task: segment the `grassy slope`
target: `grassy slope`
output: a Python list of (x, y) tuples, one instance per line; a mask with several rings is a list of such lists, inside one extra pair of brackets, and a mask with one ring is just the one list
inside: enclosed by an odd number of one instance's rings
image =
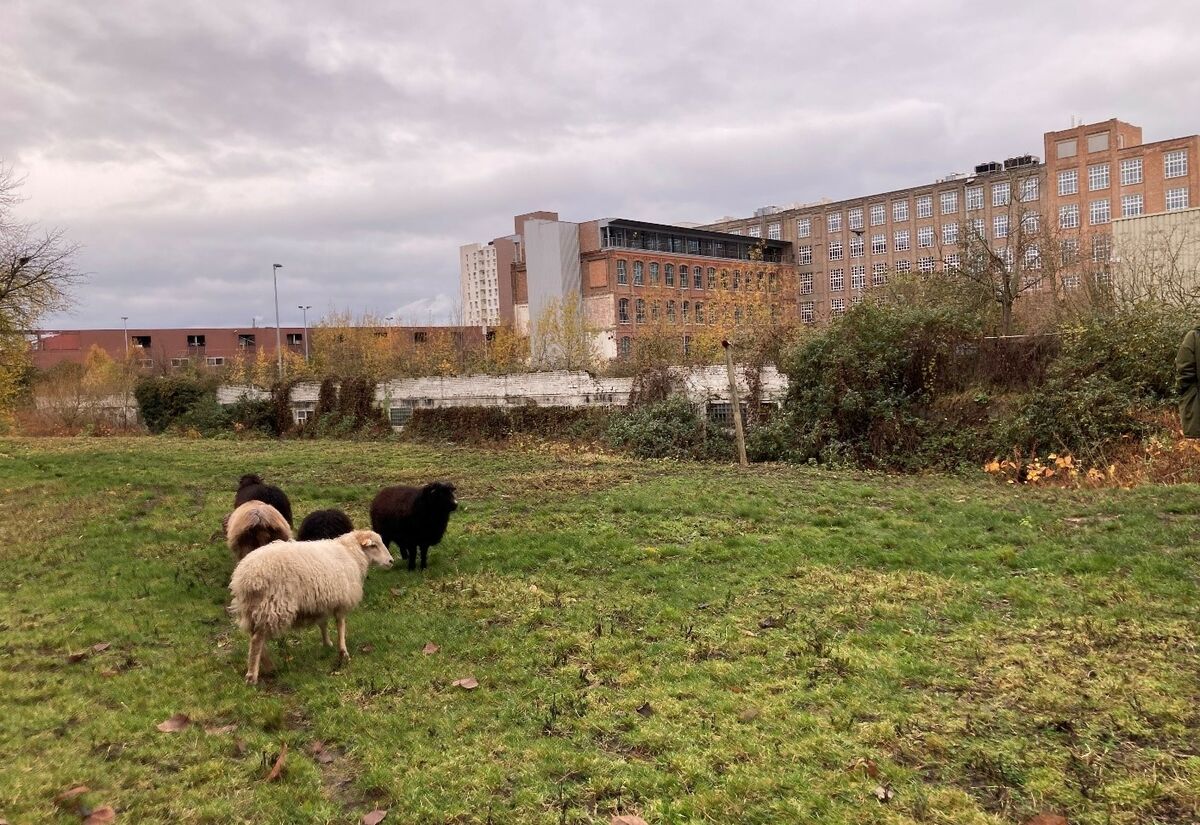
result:
[[(810, 470), (640, 463), (598, 456), (441, 450), (391, 444), (202, 442), (115, 440), (0, 441), (0, 816), (16, 823), (79, 820), (54, 811), (53, 796), (76, 782), (90, 785), (89, 804), (112, 803), (132, 822), (350, 822), (375, 806), (391, 808), (390, 822), (605, 822), (615, 810), (641, 812), (649, 822), (1007, 822), (1047, 808), (1066, 812), (1072, 823), (1184, 822), (1200, 817), (1200, 671), (1196, 649), (1198, 496), (1188, 486), (1101, 493), (1024, 492), (983, 482), (826, 474)], [(298, 517), (318, 506), (343, 506), (359, 522), (379, 485), (445, 476), (457, 481), (465, 503), (425, 575), (376, 570), (349, 628), (354, 661), (338, 673), (312, 629), (290, 638), (279, 674), (256, 690), (241, 684), (245, 643), (223, 614), (230, 561), (214, 537), (238, 474), (252, 469), (286, 486)], [(180, 734), (159, 733), (154, 725), (180, 711), (198, 723)], [(281, 781), (262, 781), (282, 742), (291, 749)], [(305, 752), (314, 739), (328, 743), (336, 759), (322, 765)], [(113, 646), (72, 665), (66, 655), (102, 641)], [(481, 684), (473, 693), (451, 687), (451, 681), (472, 674)], [(878, 764), (877, 780), (850, 766), (861, 758)], [(871, 794), (880, 782), (896, 790), (886, 805)], [(203, 727), (236, 724), (234, 733), (206, 734)], [(442, 646), (432, 657), (419, 652), (427, 640)]]

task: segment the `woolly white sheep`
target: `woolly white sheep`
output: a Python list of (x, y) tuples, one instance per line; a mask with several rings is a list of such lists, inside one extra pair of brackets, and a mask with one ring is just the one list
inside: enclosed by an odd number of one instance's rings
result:
[(250, 553), (235, 568), (230, 585), (233, 598), (229, 609), (241, 629), (250, 635), (248, 666), (245, 678), (249, 684), (257, 684), (260, 662), (269, 670), (272, 666), (266, 642), (281, 635), (294, 626), (321, 623), (323, 643), (329, 645), (327, 622), (331, 615), (337, 620), (339, 664), (349, 659), (346, 643), (346, 614), (358, 605), (363, 595), (362, 585), (371, 562), (387, 569), (393, 560), (378, 533), (359, 529), (335, 539), (306, 542), (273, 542)]

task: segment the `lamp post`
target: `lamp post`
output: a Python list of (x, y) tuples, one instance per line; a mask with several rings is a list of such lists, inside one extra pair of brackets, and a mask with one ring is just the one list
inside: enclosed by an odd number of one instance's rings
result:
[(121, 316), (123, 322), (124, 342), (124, 351), (126, 359), (128, 359), (129, 349), (129, 341), (127, 325), (128, 316)]
[(307, 309), (311, 308), (311, 305), (298, 305), (303, 314), (303, 322), (304, 348), (306, 363), (309, 359), (309, 346), (307, 320)]
[(273, 265), (273, 276), (276, 322), (276, 334), (277, 352), (278, 374), (281, 381), (283, 377), (283, 369), (282, 348), (280, 326), (278, 298), (277, 275), (277, 270), (283, 266), (275, 262)]

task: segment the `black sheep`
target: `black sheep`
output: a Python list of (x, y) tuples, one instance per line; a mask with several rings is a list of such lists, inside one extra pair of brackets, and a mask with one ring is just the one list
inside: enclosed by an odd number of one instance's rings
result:
[(421, 487), (393, 486), (382, 489), (373, 501), (370, 510), (372, 530), (382, 537), (385, 547), (394, 542), (407, 562), (409, 571), (415, 569), (418, 550), (422, 569), (426, 568), (428, 549), (440, 542), (445, 532), (450, 515), (458, 506), (453, 483), (437, 481)]
[(346, 513), (338, 509), (325, 509), (312, 512), (302, 521), (297, 536), (298, 541), (312, 541), (324, 539), (334, 539), (354, 530), (353, 523)]
[(253, 474), (246, 474), (241, 477), (234, 501), (234, 508), (248, 501), (257, 500), (269, 504), (279, 511), (291, 528), (293, 524), (293, 516), (290, 502), (286, 494), (278, 487), (264, 483), (260, 476)]

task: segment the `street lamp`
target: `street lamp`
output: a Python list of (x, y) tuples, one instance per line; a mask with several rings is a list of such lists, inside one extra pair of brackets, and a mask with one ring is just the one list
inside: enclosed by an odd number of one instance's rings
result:
[(302, 305), (298, 305), (303, 314), (303, 329), (305, 358), (307, 363), (309, 359), (309, 344), (308, 339), (307, 314), (307, 309), (312, 308), (311, 305), (306, 306)]
[(123, 322), (124, 342), (124, 351), (126, 359), (128, 359), (129, 349), (129, 341), (127, 325), (128, 316), (121, 316)]
[(280, 327), (278, 297), (277, 276), (277, 270), (283, 266), (275, 262), (273, 265), (273, 276), (276, 322), (277, 355), (278, 363), (278, 371), (279, 379), (282, 380), (283, 376), (283, 369), (282, 348)]

